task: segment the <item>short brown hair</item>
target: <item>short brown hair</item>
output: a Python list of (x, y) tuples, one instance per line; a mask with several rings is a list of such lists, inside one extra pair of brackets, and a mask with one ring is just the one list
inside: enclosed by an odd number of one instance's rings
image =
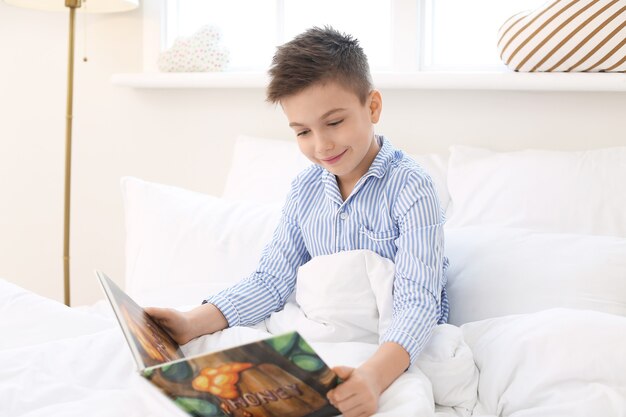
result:
[(367, 58), (357, 39), (347, 34), (343, 34), (331, 27), (327, 26), (323, 28), (315, 27), (307, 30), (290, 41), (278, 47), (269, 70), (270, 80), (267, 90), (267, 101), (275, 104), (283, 98), (299, 92), (315, 83), (329, 81), (336, 81), (355, 92), (361, 103), (365, 103), (367, 96), (373, 87)]

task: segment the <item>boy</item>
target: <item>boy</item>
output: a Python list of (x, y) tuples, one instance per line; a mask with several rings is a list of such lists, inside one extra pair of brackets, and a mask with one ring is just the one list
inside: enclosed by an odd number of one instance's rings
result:
[(161, 323), (179, 343), (183, 344), (196, 337), (236, 325), (252, 325), (281, 310), (295, 286), (297, 269), (313, 257), (346, 250), (369, 249), (395, 262), (393, 319), (389, 329), (380, 339), (381, 343), (375, 354), (358, 368), (336, 367), (335, 371), (344, 382), (328, 394), (329, 401), (347, 417), (371, 415), (377, 411), (379, 395), (411, 365), (429, 339), (435, 324), (447, 322), (448, 307), (445, 289), (445, 273), (448, 263), (443, 254), (443, 218), (435, 188), (429, 176), (385, 138), (374, 134), (374, 125), (378, 122), (382, 108), (381, 93), (373, 89), (366, 56), (355, 39), (327, 27), (310, 29), (277, 49), (270, 71), (271, 80), (267, 92), (268, 101), (280, 104), (296, 136), (300, 150), (315, 164), (295, 177), (272, 241), (265, 247), (257, 271), (241, 282), (207, 299), (200, 307), (185, 313), (169, 309), (148, 308), (148, 313)]

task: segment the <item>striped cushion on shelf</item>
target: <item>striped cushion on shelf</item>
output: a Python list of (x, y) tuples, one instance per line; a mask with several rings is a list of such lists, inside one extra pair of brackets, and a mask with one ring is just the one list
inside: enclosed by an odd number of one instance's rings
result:
[(498, 49), (502, 60), (512, 70), (526, 72), (600, 72), (626, 72), (626, 0), (557, 0), (548, 2), (538, 9), (519, 13), (509, 18), (500, 28), (498, 36)]

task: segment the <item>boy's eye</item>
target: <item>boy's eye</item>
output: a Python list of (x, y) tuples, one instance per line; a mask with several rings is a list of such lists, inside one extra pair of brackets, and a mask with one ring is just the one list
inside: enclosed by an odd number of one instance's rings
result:
[(336, 126), (342, 123), (343, 122), (343, 118), (342, 120), (335, 121), (333, 122), (329, 122), (328, 125), (331, 126)]
[(309, 133), (311, 131), (307, 130), (303, 130), (303, 131), (297, 133), (297, 136), (303, 136)]

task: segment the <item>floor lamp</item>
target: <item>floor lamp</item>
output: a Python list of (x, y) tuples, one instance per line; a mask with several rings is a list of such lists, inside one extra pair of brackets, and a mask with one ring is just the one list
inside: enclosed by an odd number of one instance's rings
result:
[(64, 277), (64, 303), (70, 306), (70, 273), (69, 269), (70, 229), (71, 163), (72, 139), (73, 93), (75, 26), (75, 19), (76, 9), (83, 7), (83, 11), (90, 13), (98, 13), (119, 12), (133, 9), (138, 6), (138, 0), (9, 0), (3, 0), (7, 3), (16, 6), (42, 10), (69, 10), (69, 47), (67, 75), (66, 126), (65, 169), (64, 218), (64, 250), (63, 255)]

